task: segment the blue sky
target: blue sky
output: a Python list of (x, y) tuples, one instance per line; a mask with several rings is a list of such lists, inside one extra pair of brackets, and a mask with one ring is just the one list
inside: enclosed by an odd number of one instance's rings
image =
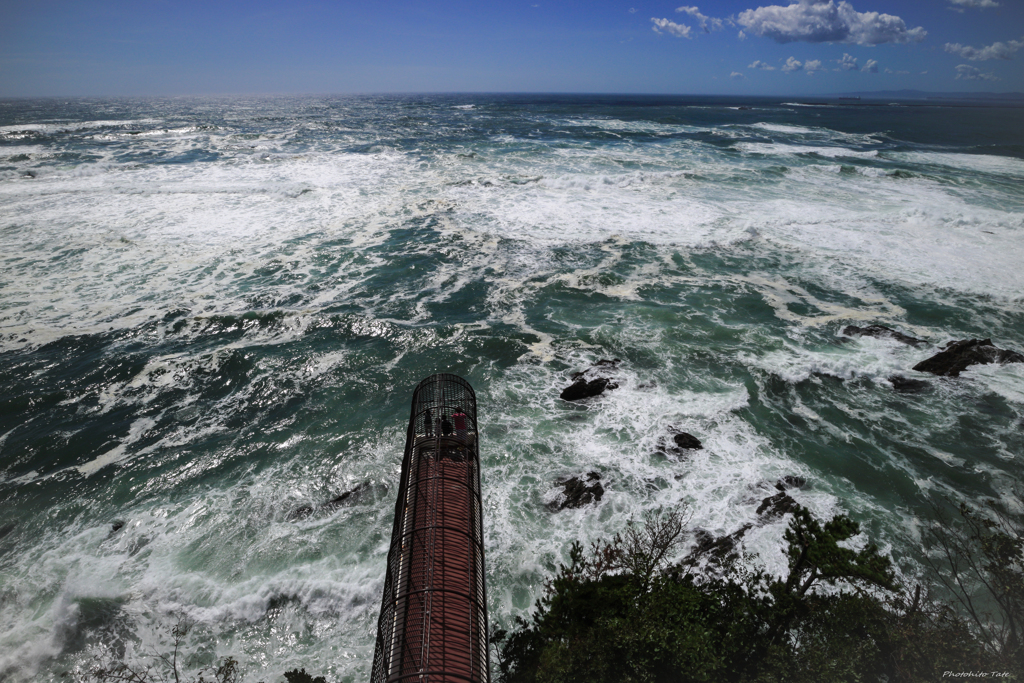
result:
[(578, 2), (543, 0), (492, 3), (484, 1), (366, 2), (134, 0), (0, 0), (0, 97), (63, 95), (106, 96), (268, 93), (323, 93), (469, 91), (668, 93), (693, 94), (812, 94), (909, 88), (934, 91), (1024, 91), (1024, 2), (1020, 0), (810, 0), (772, 5), (736, 0), (699, 4), (637, 0)]

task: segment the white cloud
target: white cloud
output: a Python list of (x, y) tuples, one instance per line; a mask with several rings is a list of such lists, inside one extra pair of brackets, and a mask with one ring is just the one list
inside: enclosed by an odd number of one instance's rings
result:
[(979, 49), (957, 43), (945, 43), (944, 51), (955, 54), (972, 61), (983, 61), (995, 59), (1010, 60), (1013, 53), (1024, 47), (1024, 36), (1021, 41), (1011, 40), (1007, 43), (997, 42)]
[(678, 37), (691, 38), (692, 28), (686, 25), (678, 24), (666, 18), (659, 19), (657, 18), (650, 18), (654, 25), (652, 28), (656, 33), (660, 33), (664, 32)]
[(841, 69), (846, 70), (858, 70), (858, 59), (846, 53), (844, 53), (841, 60), (836, 60), (840, 65)]
[(708, 17), (700, 12), (698, 7), (694, 6), (681, 6), (676, 9), (676, 12), (685, 13), (693, 17), (697, 20), (701, 28), (706, 34), (713, 30), (720, 30), (724, 27), (721, 19)]
[(1000, 79), (991, 73), (983, 73), (976, 67), (964, 64), (962, 64), (955, 67), (957, 74), (955, 78), (958, 80), (973, 80), (996, 81)]
[(863, 72), (870, 73), (878, 73), (878, 62), (870, 58), (866, 63), (862, 70)]
[(923, 40), (927, 33), (922, 27), (908, 29), (901, 17), (875, 12), (857, 12), (850, 3), (842, 0), (837, 5), (835, 0), (800, 0), (788, 6), (771, 5), (741, 12), (735, 21), (755, 35), (769, 37), (780, 43), (801, 41), (813, 43), (830, 42), (869, 45), (917, 42)]
[(949, 0), (953, 7), (949, 8), (959, 12), (964, 12), (964, 8), (979, 8), (979, 9), (999, 7), (999, 3), (992, 0)]
[[(887, 74), (902, 75), (907, 75), (911, 72), (904, 70), (893, 70), (890, 68), (886, 67), (883, 72)], [(926, 71), (921, 73), (927, 73)]]
[(792, 56), (787, 59), (786, 63), (782, 67), (782, 72), (792, 72), (802, 70), (803, 64)]
[(735, 80), (741, 80), (746, 78), (745, 75), (739, 72), (734, 71), (730, 73), (730, 78), (731, 78)]
[(738, 39), (742, 41), (743, 40), (745, 40), (747, 36), (746, 35), (744, 31), (740, 30), (737, 35)]
[(632, 6), (629, 10), (629, 14), (630, 12), (632, 14), (637, 12), (636, 8), (632, 8)]
[(760, 60), (756, 60), (747, 67), (753, 69), (757, 69), (769, 71), (773, 71), (776, 70), (775, 67), (768, 64)]
[(808, 75), (812, 75), (816, 72), (825, 70), (820, 60), (807, 60), (804, 64), (804, 69)]

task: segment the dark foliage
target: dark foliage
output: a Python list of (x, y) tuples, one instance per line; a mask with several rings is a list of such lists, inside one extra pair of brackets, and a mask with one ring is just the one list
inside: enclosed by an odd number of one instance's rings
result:
[[(492, 641), (497, 651), (498, 679), (504, 683), (606, 682), (710, 682), (935, 681), (946, 671), (992, 671), (993, 660), (968, 623), (951, 609), (931, 602), (917, 589), (912, 596), (897, 587), (890, 562), (872, 543), (856, 551), (841, 544), (859, 534), (859, 525), (844, 515), (822, 523), (798, 505), (785, 535), (789, 572), (781, 579), (739, 565), (736, 554), (714, 556), (711, 567), (694, 559), (666, 567), (665, 559), (680, 541), (684, 522), (678, 513), (649, 517), (642, 527), (633, 526), (609, 543), (594, 545), (588, 554), (579, 543), (572, 546), (569, 565), (562, 565), (537, 605), (531, 622), (520, 618), (514, 632), (495, 631)], [(990, 545), (993, 552), (1020, 558), (1019, 551)]]

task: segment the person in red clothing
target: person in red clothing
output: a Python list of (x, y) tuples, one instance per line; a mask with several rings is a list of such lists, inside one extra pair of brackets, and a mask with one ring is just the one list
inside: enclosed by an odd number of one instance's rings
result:
[(454, 424), (457, 439), (464, 444), (468, 444), (467, 416), (460, 407), (456, 407), (452, 414), (452, 420)]

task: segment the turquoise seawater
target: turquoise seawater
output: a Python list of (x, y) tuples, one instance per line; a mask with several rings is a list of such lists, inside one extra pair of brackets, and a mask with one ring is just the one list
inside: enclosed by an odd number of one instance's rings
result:
[[(489, 607), (492, 622), (505, 626), (526, 613), (572, 541), (607, 537), (651, 509), (687, 506), (690, 526), (724, 534), (752, 522), (744, 543), (749, 562), (780, 572), (785, 521), (759, 519), (755, 510), (780, 476), (799, 475), (809, 483), (792, 495), (819, 516), (848, 511), (910, 577), (919, 573), (934, 503), (994, 497), (1012, 505), (1024, 468), (1024, 364), (979, 367), (942, 381), (910, 369), (951, 339), (990, 338), (1001, 348), (1024, 349), (1024, 109), (952, 102), (834, 103), (771, 99), (470, 95), (452, 96), (0, 101), (0, 680), (51, 680), (105, 651), (151, 653), (167, 646), (179, 613), (197, 621), (184, 655), (190, 671), (228, 654), (240, 659), (246, 681), (273, 680), (296, 666), (343, 682), (368, 679), (411, 391), (420, 379), (451, 371), (471, 381), (479, 401)], [(618, 389), (578, 405), (557, 398), (572, 374), (603, 358), (619, 358)], [(560, 476), (599, 471), (607, 493), (597, 506), (550, 513)], [(878, 323), (929, 341), (928, 348), (840, 334), (844, 326)], [(672, 428), (693, 433), (706, 447), (682, 457), (657, 452)], [(351, 504), (296, 520), (289, 513), (325, 501), (370, 481)], [(928, 380), (928, 392), (895, 392), (890, 376)]]

